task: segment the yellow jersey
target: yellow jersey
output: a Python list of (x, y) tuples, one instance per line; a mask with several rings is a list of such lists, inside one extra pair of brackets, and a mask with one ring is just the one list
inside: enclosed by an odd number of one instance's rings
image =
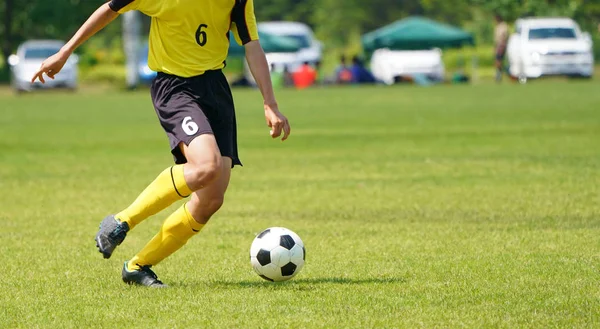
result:
[(232, 31), (237, 42), (242, 45), (254, 40), (258, 40), (258, 33), (253, 4), (253, 0), (111, 0), (109, 5), (112, 10), (122, 13), (132, 10), (138, 10), (151, 17), (151, 26), (149, 38), (149, 44), (148, 65), (152, 70), (182, 77), (190, 77), (200, 75), (209, 70), (215, 70), (224, 68), (229, 46), (229, 31)]

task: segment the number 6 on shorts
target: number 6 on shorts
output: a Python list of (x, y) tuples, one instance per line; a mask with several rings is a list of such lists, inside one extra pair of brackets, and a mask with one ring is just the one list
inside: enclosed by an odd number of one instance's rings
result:
[(186, 116), (188, 117), (185, 117), (182, 123), (182, 128), (185, 133), (190, 136), (191, 136), (197, 133), (199, 129), (198, 125), (194, 122), (191, 116)]

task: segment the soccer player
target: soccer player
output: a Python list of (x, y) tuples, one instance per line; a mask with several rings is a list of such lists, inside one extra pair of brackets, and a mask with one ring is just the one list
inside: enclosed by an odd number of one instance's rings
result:
[(247, 60), (264, 99), (264, 113), (271, 137), (286, 140), (290, 134), (290, 125), (286, 117), (279, 111), (271, 83), (268, 65), (259, 41), (252, 0), (112, 0), (98, 8), (58, 53), (45, 60), (31, 81), (45, 82), (44, 74), (51, 78), (58, 74), (68, 58), (77, 47), (112, 21), (120, 14), (132, 10), (139, 10), (152, 18), (149, 42), (149, 67), (159, 73), (151, 87), (151, 95), (158, 118), (169, 139), (172, 154), (176, 164), (162, 171), (130, 206), (117, 214), (108, 216), (102, 221), (95, 239), (98, 248), (105, 258), (110, 258), (114, 250), (125, 238), (128, 232), (148, 217), (159, 212), (178, 200), (191, 196), (190, 200), (168, 217), (159, 231), (143, 249), (123, 265), (122, 278), (125, 283), (156, 287), (165, 287), (151, 268), (182, 247), (193, 236), (198, 233), (222, 204), (232, 168), (242, 163), (238, 157), (235, 111), (231, 92), (223, 72), (229, 44), (229, 31), (233, 32), (237, 42), (245, 46)]

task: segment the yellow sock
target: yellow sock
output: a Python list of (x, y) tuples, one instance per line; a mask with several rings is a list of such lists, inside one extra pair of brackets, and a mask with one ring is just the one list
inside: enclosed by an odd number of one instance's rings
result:
[(128, 262), (128, 269), (131, 271), (139, 269), (139, 266), (151, 265), (155, 265), (185, 245), (188, 240), (205, 226), (195, 221), (188, 211), (185, 204), (167, 218), (160, 230), (142, 250)]
[(189, 196), (192, 192), (185, 181), (183, 169), (183, 165), (177, 165), (166, 169), (148, 186), (128, 208), (114, 216), (122, 222), (127, 222), (131, 229), (148, 217), (155, 214), (169, 206), (176, 201)]

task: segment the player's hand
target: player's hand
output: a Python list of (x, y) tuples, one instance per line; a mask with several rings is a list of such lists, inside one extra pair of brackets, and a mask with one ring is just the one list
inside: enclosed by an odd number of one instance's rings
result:
[(277, 105), (266, 105), (266, 103), (264, 107), (265, 111), (265, 117), (267, 124), (271, 129), (270, 134), (272, 138), (277, 138), (281, 136), (282, 130), (283, 132), (282, 141), (285, 141), (289, 136), (291, 132), (291, 128), (288, 120), (278, 109)]
[(36, 74), (32, 77), (31, 84), (38, 80), (43, 83), (45, 83), (44, 76), (42, 75), (46, 74), (49, 78), (54, 79), (54, 76), (60, 72), (70, 55), (58, 52), (45, 60)]

